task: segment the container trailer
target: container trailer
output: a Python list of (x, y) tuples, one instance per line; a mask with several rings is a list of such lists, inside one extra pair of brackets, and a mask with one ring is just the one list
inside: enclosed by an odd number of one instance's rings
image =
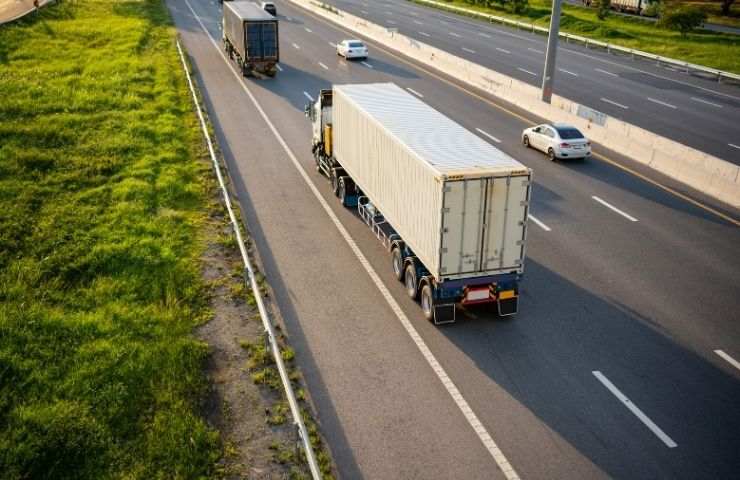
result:
[(231, 1), (223, 3), (223, 23), (222, 27), (224, 47), (226, 52), (230, 58), (235, 60), (244, 76), (252, 76), (255, 72), (274, 77), (277, 71), (277, 65), (279, 58), (278, 20), (254, 3), (247, 1)]

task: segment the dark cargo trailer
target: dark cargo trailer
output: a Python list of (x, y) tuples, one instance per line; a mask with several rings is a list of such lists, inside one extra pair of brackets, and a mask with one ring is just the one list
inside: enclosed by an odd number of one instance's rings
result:
[(230, 58), (235, 59), (237, 64), (244, 75), (249, 76), (256, 72), (271, 76), (276, 74), (279, 57), (278, 20), (255, 4), (247, 1), (223, 2), (223, 39), (225, 49)]

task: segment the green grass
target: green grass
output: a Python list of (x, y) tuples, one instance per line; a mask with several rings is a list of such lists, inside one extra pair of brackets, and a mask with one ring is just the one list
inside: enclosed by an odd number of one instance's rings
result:
[(207, 385), (202, 368), (208, 347), (191, 336), (194, 327), (208, 318), (207, 296), (200, 270), (210, 171), (201, 158), (202, 144), (174, 42), (174, 29), (161, 0), (78, 0), (44, 8), (39, 15), (0, 29), (0, 359), (0, 472), (3, 479), (48, 478), (200, 478), (208, 475), (219, 454), (219, 439), (198, 414), (200, 399)]
[[(689, 34), (684, 38), (679, 33), (658, 27), (651, 22), (612, 14), (603, 21), (599, 20), (594, 9), (564, 4), (561, 19), (561, 31), (644, 51), (692, 63), (740, 74), (740, 36), (704, 31), (699, 31)], [(529, 7), (525, 14), (516, 15), (496, 5), (491, 8), (474, 6), (464, 0), (444, 0), (445, 4), (466, 8), (531, 23), (548, 28), (552, 2), (548, 0), (529, 0)]]

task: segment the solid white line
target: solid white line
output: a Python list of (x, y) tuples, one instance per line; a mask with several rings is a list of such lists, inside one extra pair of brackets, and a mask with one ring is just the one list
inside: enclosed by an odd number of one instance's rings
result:
[(360, 63), (368, 68), (373, 69), (373, 66), (370, 64), (364, 61), (363, 61)]
[(474, 54), (476, 53), (475, 50), (470, 49), (465, 47), (462, 47), (462, 50), (472, 54)]
[(312, 96), (308, 93), (305, 90), (303, 93), (304, 95), (309, 101), (314, 102), (314, 100)]
[(528, 217), (531, 220), (545, 231), (550, 232), (551, 228), (546, 225), (531, 214), (529, 214)]
[(671, 104), (658, 100), (654, 99), (650, 97), (647, 97), (647, 100), (651, 101), (651, 102), (665, 106), (673, 109), (677, 109), (677, 107)]
[(478, 35), (483, 37), (486, 38), (492, 38), (491, 35), (485, 34), (487, 33), (479, 32)]
[(734, 148), (739, 149), (740, 149), (740, 146), (730, 143), (728, 143), (728, 145)]
[(278, 64), (276, 64), (276, 68), (280, 71), (282, 72), (283, 70), (283, 68)]
[(485, 136), (493, 141), (497, 143), (501, 143), (501, 140), (486, 132), (479, 128), (476, 128), (476, 131)]
[(595, 68), (595, 71), (605, 74), (615, 77), (618, 77), (619, 75), (613, 73), (608, 71), (597, 68)]
[(648, 417), (633, 403), (608, 379), (599, 371), (592, 371), (593, 375), (614, 395), (636, 416), (669, 448), (674, 448), (678, 445), (666, 434)]
[(537, 74), (533, 72), (527, 70), (519, 67), (517, 67), (517, 69), (528, 74), (535, 76), (537, 76)]
[(431, 35), (427, 33), (419, 31), (418, 33), (421, 35), (428, 37), (431, 37)]
[(578, 77), (579, 75), (573, 72), (571, 72), (567, 70), (560, 68), (558, 70), (564, 73), (574, 76)]
[(462, 36), (454, 32), (449, 32), (450, 35), (458, 38), (462, 38), (460, 37)]
[(319, 65), (326, 70), (329, 70), (329, 67), (322, 63), (323, 62), (318, 62)]
[(309, 33), (312, 33), (312, 30), (306, 27), (304, 27), (305, 31)]
[(407, 90), (413, 94), (421, 98), (424, 98), (424, 96), (420, 93), (408, 87), (407, 86)]
[(629, 107), (603, 97), (599, 100), (617, 106), (623, 109), (628, 109)]
[(498, 51), (508, 54), (511, 54), (511, 52), (507, 50), (502, 48), (496, 47), (495, 49)]
[(292, 43), (292, 46), (296, 49), (300, 49), (300, 46), (295, 43)]
[(426, 344), (373, 268), (358, 246), (312, 181), (309, 176), (251, 91), (247, 86), (243, 78), (224, 55), (220, 46), (209, 33), (198, 16), (190, 5), (189, 0), (184, 0), (213, 45), (218, 52), (277, 140), (306, 184), (349, 246), (400, 322), (459, 409), (471, 427), (508, 480), (519, 480), (519, 476), (458, 389)]
[(541, 54), (543, 54), (546, 52), (537, 49), (531, 48), (528, 47), (527, 50)]
[(694, 97), (691, 97), (691, 100), (706, 104), (719, 108), (723, 108), (723, 106), (719, 104), (714, 103), (709, 101)]
[(725, 360), (737, 369), (740, 370), (740, 362), (739, 362), (723, 351), (718, 349), (719, 350), (714, 350), (714, 354), (715, 353), (719, 356)]
[(617, 208), (600, 198), (596, 196), (592, 196), (592, 199), (605, 206), (615, 212), (623, 216), (629, 220), (633, 222), (637, 222), (639, 220)]

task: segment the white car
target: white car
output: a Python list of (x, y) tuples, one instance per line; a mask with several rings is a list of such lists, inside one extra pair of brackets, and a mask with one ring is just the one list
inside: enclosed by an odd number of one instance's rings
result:
[(345, 40), (337, 44), (337, 54), (344, 57), (348, 59), (355, 58), (360, 58), (367, 59), (368, 55), (368, 49), (362, 41), (358, 40)]
[(525, 147), (532, 147), (546, 153), (552, 162), (558, 159), (573, 158), (585, 158), (591, 155), (591, 143), (578, 129), (572, 126), (565, 124), (555, 123), (557, 124), (544, 124), (525, 129), (522, 134), (522, 141)]

